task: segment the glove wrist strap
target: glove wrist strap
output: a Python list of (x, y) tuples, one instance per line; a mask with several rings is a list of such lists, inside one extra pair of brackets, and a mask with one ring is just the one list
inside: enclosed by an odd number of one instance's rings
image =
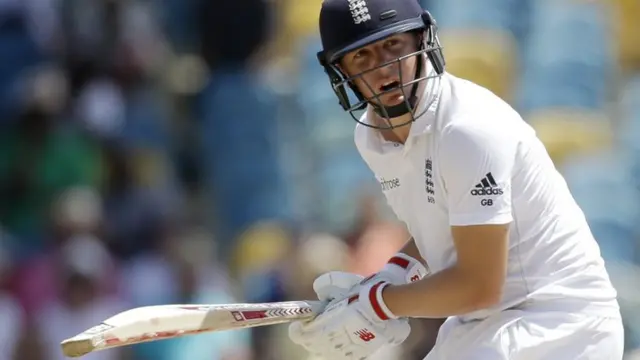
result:
[(418, 260), (410, 256), (403, 253), (398, 253), (391, 257), (382, 270), (384, 272), (389, 272), (395, 278), (403, 277), (404, 283), (409, 283), (417, 281), (428, 275), (429, 273), (428, 269)]
[(394, 315), (386, 305), (382, 297), (382, 293), (387, 286), (391, 285), (390, 283), (381, 281), (377, 283), (368, 289), (368, 300), (372, 307), (373, 311), (379, 319), (384, 321), (392, 319), (397, 319), (398, 317)]

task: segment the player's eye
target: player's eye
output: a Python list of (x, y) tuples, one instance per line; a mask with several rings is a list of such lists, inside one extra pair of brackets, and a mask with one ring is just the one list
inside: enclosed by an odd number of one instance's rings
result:
[(364, 49), (355, 53), (351, 60), (356, 66), (361, 67), (366, 67), (367, 65), (371, 60), (371, 52), (366, 49)]
[(362, 59), (366, 57), (367, 55), (367, 51), (363, 50), (361, 50), (356, 53), (356, 55), (355, 53), (353, 59)]
[(390, 48), (396, 48), (401, 45), (401, 41), (397, 39), (393, 38), (395, 39), (390, 39), (386, 42), (386, 46)]

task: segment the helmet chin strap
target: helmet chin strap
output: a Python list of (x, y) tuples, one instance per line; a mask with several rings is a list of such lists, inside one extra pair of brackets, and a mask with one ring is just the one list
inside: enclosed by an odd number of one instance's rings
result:
[[(419, 82), (415, 82), (412, 86), (411, 92), (409, 98), (399, 104), (391, 106), (387, 106), (375, 104), (372, 104), (374, 111), (380, 116), (384, 118), (388, 117), (393, 118), (399, 117), (411, 112), (415, 107), (417, 103), (418, 99), (416, 95), (418, 88)], [(418, 79), (422, 71), (423, 62), (424, 60), (417, 62), (416, 71), (413, 79)]]

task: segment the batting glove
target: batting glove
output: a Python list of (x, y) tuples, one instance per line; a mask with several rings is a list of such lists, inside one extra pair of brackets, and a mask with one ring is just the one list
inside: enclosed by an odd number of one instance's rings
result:
[[(323, 313), (307, 324), (295, 323), (289, 327), (291, 340), (304, 347), (311, 353), (327, 359), (338, 360), (358, 360), (365, 359), (385, 346), (393, 346), (401, 344), (408, 336), (410, 332), (410, 327), (407, 319), (399, 319), (387, 308), (382, 299), (382, 290), (391, 283), (384, 281), (370, 282), (360, 286), (358, 293), (343, 299), (336, 299), (329, 304)], [(314, 290), (320, 295), (329, 288), (335, 289), (345, 284), (344, 273), (335, 272), (322, 275), (314, 283)]]

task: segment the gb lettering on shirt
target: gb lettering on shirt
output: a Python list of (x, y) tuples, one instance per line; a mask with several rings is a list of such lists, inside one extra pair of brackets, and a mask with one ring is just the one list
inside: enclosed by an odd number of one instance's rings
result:
[(425, 190), (427, 194), (427, 199), (429, 204), (435, 204), (435, 196), (433, 176), (433, 163), (430, 157), (425, 160), (425, 166), (424, 170), (425, 178)]

